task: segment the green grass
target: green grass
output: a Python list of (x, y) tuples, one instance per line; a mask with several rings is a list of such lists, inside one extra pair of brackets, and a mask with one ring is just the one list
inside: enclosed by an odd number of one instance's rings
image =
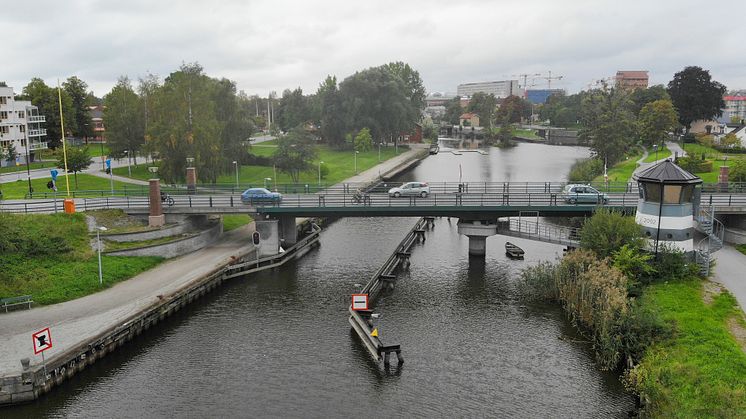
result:
[[(31, 295), (36, 304), (52, 304), (70, 300), (90, 294), (129, 278), (155, 266), (164, 259), (156, 257), (128, 257), (102, 256), (103, 278), (103, 287), (99, 286), (97, 256), (89, 244), (90, 239), (83, 214), (24, 215), (8, 214), (0, 214), (0, 221), (5, 236), (0, 238), (6, 242), (0, 246), (6, 246), (11, 242), (25, 244), (25, 250), (6, 248), (0, 254), (0, 298)], [(32, 252), (28, 250), (29, 246), (36, 250)], [(55, 251), (46, 251), (54, 246)]]
[(108, 210), (99, 210), (87, 211), (86, 215), (91, 216), (95, 218), (96, 225), (107, 227), (106, 233), (101, 235), (103, 237), (107, 234), (117, 234), (139, 232), (153, 230), (158, 228), (149, 227), (145, 221), (126, 215), (123, 210), (117, 209), (112, 209)]
[[(322, 160), (329, 169), (329, 174), (322, 179), (322, 183), (329, 184), (337, 183), (355, 175), (354, 164), (354, 153), (350, 150), (340, 151), (332, 149), (325, 145), (321, 145), (317, 147), (318, 157), (313, 163), (313, 169), (300, 175), (299, 183), (316, 185), (318, 181), (318, 162)], [(270, 166), (239, 166), (239, 182), (242, 188), (249, 185), (263, 185), (265, 177), (274, 179), (269, 185), (271, 187), (273, 183), (292, 183), (292, 180), (288, 174), (276, 171)], [(378, 164), (378, 148), (374, 147), (371, 151), (362, 152), (357, 155), (357, 162), (358, 172), (364, 171)], [(276, 141), (272, 140), (255, 145), (251, 147), (251, 153), (260, 156), (271, 157), (276, 149)], [(385, 161), (405, 152), (409, 149), (400, 145), (398, 155), (394, 147), (381, 147), (381, 161)], [(144, 164), (137, 167), (132, 167), (132, 179), (148, 180), (152, 175)], [(228, 184), (235, 184), (235, 172), (232, 170), (218, 177), (217, 183)], [(114, 168), (115, 175), (127, 177), (128, 173), (127, 168)]]
[(522, 137), (520, 138), (537, 139), (543, 139), (536, 134), (535, 130), (527, 129), (519, 129), (515, 128), (517, 129), (513, 129), (513, 136)]
[[(0, 168), (0, 173), (6, 174), (4, 173), (26, 172), (27, 170), (26, 165), (22, 165), (18, 166), (14, 166), (4, 167)], [(47, 161), (42, 162), (32, 162), (31, 165), (30, 170), (40, 169), (45, 168), (53, 168), (56, 166), (56, 162)]]
[(741, 245), (736, 245), (736, 249), (745, 255), (746, 255), (746, 244), (739, 244)]
[[(104, 195), (94, 193), (86, 195), (92, 197), (101, 196), (105, 196), (110, 189), (110, 180), (108, 179), (86, 174), (77, 174), (78, 186), (76, 189), (74, 176), (69, 174), (70, 191), (103, 191)], [(3, 190), (3, 199), (23, 199), (28, 192), (28, 183), (26, 179), (14, 182), (0, 184), (0, 190)], [(41, 193), (48, 192), (47, 198), (51, 198), (52, 191), (45, 186), (52, 179), (51, 178), (32, 179), (32, 186), (35, 192), (34, 197), (42, 197)], [(114, 180), (114, 189), (120, 191), (126, 188), (137, 190), (144, 188), (147, 190), (147, 186), (134, 185)], [(58, 176), (57, 181), (57, 186), (58, 190), (57, 197), (61, 199), (66, 197), (66, 182), (64, 176)]]
[[(649, 155), (643, 162), (649, 163), (670, 157), (672, 155), (671, 151), (667, 149), (666, 145), (661, 145), (663, 146), (659, 147), (657, 153), (652, 149), (652, 147), (648, 149)], [(657, 160), (656, 158), (657, 155)]]
[(650, 285), (642, 296), (642, 304), (659, 313), (662, 319), (673, 325), (675, 331), (673, 338), (655, 344), (647, 350), (633, 376), (638, 378), (637, 388), (650, 403), (648, 408), (652, 417), (746, 417), (746, 355), (730, 332), (726, 322), (733, 317), (742, 319), (742, 313), (732, 295), (726, 292), (718, 295), (709, 306), (702, 300), (703, 284), (699, 279)]
[(242, 214), (229, 214), (227, 215), (223, 215), (223, 231), (225, 232), (230, 231), (245, 225), (253, 221), (252, 217)]
[[(630, 156), (625, 160), (613, 166), (607, 170), (609, 182), (626, 182), (631, 178), (632, 174), (637, 167), (637, 162), (642, 156), (642, 154), (635, 154)], [(604, 182), (604, 177), (601, 175), (593, 179), (593, 182)]]
[(183, 235), (163, 237), (154, 239), (135, 241), (119, 242), (115, 241), (105, 240), (105, 251), (108, 252), (132, 249), (163, 244), (169, 243), (193, 236), (189, 234), (181, 234)]

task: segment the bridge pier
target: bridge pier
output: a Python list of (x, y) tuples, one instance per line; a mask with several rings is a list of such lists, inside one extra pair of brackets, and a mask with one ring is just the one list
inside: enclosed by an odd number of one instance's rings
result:
[(298, 239), (296, 220), (294, 216), (287, 216), (283, 215), (283, 216), (278, 217), (280, 226), (280, 237), (281, 243), (284, 243), (284, 248), (287, 248), (297, 243)]
[(467, 236), (469, 239), (469, 248), (468, 252), (470, 256), (484, 257), (486, 253), (486, 241), (487, 237), (497, 234), (497, 225), (496, 221), (490, 220), (464, 220), (460, 219), (458, 222), (458, 233)]
[(165, 225), (165, 216), (163, 213), (160, 192), (160, 184), (159, 179), (149, 179), (149, 212), (148, 223), (150, 227), (160, 227)]

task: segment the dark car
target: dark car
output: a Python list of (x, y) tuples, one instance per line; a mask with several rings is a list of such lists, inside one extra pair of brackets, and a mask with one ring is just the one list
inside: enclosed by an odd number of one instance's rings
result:
[(282, 195), (279, 193), (270, 191), (265, 188), (251, 188), (244, 191), (241, 195), (241, 201), (246, 204), (250, 204), (261, 203), (265, 204), (270, 203), (280, 203), (282, 200)]

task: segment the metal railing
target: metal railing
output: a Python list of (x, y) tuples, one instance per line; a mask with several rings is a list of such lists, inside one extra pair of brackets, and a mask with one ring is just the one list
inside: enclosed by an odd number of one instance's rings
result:
[(580, 228), (568, 227), (559, 226), (545, 223), (541, 223), (538, 217), (532, 220), (511, 217), (507, 222), (508, 226), (508, 231), (500, 230), (499, 234), (510, 233), (515, 236), (523, 238), (567, 245), (575, 245), (579, 244), (580, 236)]

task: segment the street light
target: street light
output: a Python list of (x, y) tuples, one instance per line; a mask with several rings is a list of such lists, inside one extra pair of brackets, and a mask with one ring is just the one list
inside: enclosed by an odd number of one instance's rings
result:
[(232, 162), (235, 168), (236, 185), (236, 189), (240, 188), (239, 187), (239, 174), (238, 170), (237, 161), (234, 161)]
[(268, 178), (264, 178), (264, 186), (266, 190), (268, 186), (267, 183), (267, 182), (272, 180), (272, 178), (266, 177)]
[(325, 163), (323, 161), (319, 161), (318, 170), (318, 181), (319, 187), (321, 184), (321, 165)]
[(194, 160), (194, 158), (192, 157), (188, 157), (186, 158), (187, 164), (187, 168), (192, 167)]
[(380, 164), (381, 161), (381, 144), (382, 144), (379, 140), (378, 149), (378, 160)]
[(97, 244), (98, 252), (98, 258), (99, 278), (100, 286), (102, 286), (103, 282), (102, 270), (101, 251), (101, 247), (100, 232), (104, 232), (107, 231), (107, 228), (103, 226), (98, 226), (97, 229), (97, 238), (98, 246)]
[(124, 150), (124, 152), (127, 156), (128, 162), (128, 175), (129, 177), (133, 176), (131, 174), (130, 155), (129, 150)]
[(655, 153), (655, 160), (657, 163), (658, 157), (658, 145), (656, 144), (654, 145), (653, 146)]
[(359, 151), (355, 150), (354, 159), (354, 168), (356, 176), (358, 174), (357, 163), (357, 154), (359, 154)]

